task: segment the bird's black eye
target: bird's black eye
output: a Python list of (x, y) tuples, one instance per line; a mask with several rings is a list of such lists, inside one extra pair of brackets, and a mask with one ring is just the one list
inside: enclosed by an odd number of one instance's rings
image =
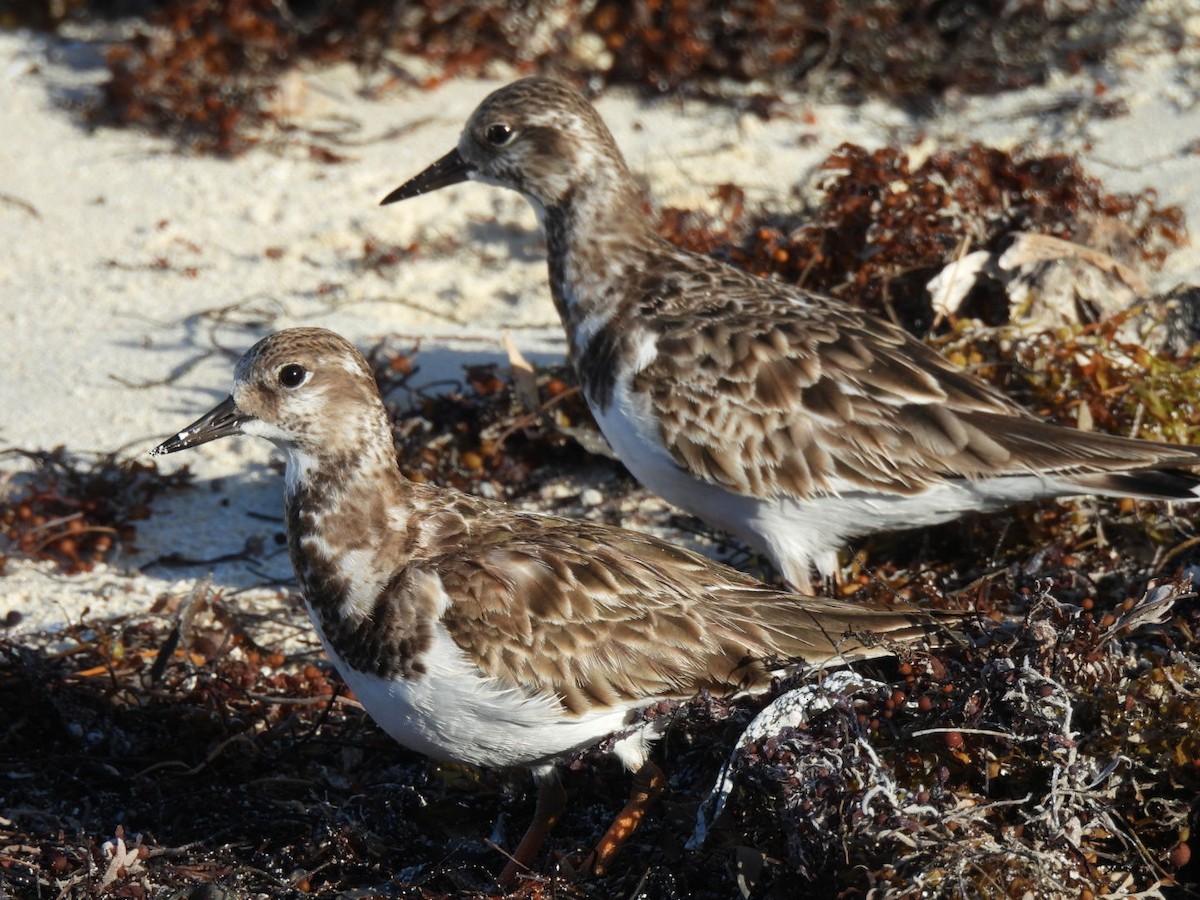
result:
[(486, 132), (486, 139), (493, 145), (498, 147), (503, 146), (511, 140), (514, 134), (513, 128), (506, 124), (499, 123), (489, 126)]
[(278, 374), (279, 383), (286, 388), (295, 388), (301, 385), (305, 380), (307, 375), (307, 371), (303, 366), (296, 364), (290, 364), (281, 368)]

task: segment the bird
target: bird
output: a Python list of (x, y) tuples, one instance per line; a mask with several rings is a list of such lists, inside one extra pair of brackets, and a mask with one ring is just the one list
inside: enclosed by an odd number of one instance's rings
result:
[(867, 534), (930, 526), (976, 511), (994, 511), (1025, 500), (1089, 494), (1150, 499), (1196, 500), (1200, 478), (1180, 468), (1200, 463), (1197, 448), (1080, 431), (1044, 421), (894, 324), (824, 294), (745, 272), (725, 262), (677, 247), (655, 233), (646, 202), (608, 128), (591, 103), (565, 81), (535, 75), (510, 83), (487, 96), (469, 116), (456, 147), (382, 199), (385, 205), (468, 180), (513, 189), (529, 200), (546, 238), (550, 291), (567, 334), (569, 353), (589, 408), (616, 455), (639, 482), (671, 503), (764, 552), (791, 586), (810, 585), (812, 572), (836, 577), (842, 547)]
[(283, 452), (287, 541), (291, 562), (316, 634), (336, 669), (373, 720), (399, 744), (434, 759), (488, 767), (529, 769), (539, 790), (535, 818), (499, 878), (506, 885), (531, 863), (566, 804), (556, 765), (580, 749), (603, 743), (634, 775), (630, 800), (584, 864), (600, 874), (665, 783), (649, 752), (670, 717), (645, 717), (644, 710), (666, 701), (687, 699), (706, 689), (719, 697), (762, 693), (778, 675), (883, 656), (956, 624), (962, 613), (870, 606), (824, 597), (797, 597), (660, 538), (597, 523), (516, 510), (503, 503), (405, 479), (397, 464), (387, 412), (368, 364), (351, 343), (328, 329), (298, 328), (271, 333), (249, 349), (236, 365), (232, 392), (221, 404), (150, 451), (157, 457), (239, 434), (266, 438)]

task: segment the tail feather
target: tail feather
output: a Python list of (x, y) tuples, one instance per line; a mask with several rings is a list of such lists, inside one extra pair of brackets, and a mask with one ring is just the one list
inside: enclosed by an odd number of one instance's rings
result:
[(1074, 476), (1069, 479), (1069, 483), (1078, 487), (1081, 493), (1127, 497), (1140, 499), (1183, 500), (1200, 500), (1200, 476), (1182, 469), (1144, 469), (1124, 472), (1113, 472)]
[(953, 639), (958, 627), (970, 614), (962, 611), (934, 610), (901, 607), (892, 609), (820, 597), (805, 597), (799, 603), (773, 610), (775, 617), (762, 608), (756, 610), (762, 625), (773, 631), (786, 655), (803, 660), (811, 665), (832, 662), (845, 662), (894, 655), (897, 646), (924, 641), (935, 647)]
[[(983, 475), (1059, 474), (1066, 481), (1088, 486), (1085, 492), (1110, 493), (1104, 486), (1106, 476), (1113, 476), (1117, 486), (1126, 475), (1136, 478), (1145, 472), (1149, 475), (1145, 496), (1191, 497), (1191, 487), (1172, 486), (1174, 477), (1190, 478), (1176, 467), (1200, 465), (1200, 447), (1172, 444), (1093, 432), (1085, 432), (1038, 420), (997, 416), (993, 414), (971, 412), (961, 416), (985, 432), (1011, 454), (1011, 462)], [(1131, 482), (1128, 487), (1116, 487), (1112, 493), (1141, 496), (1143, 491)], [(1156, 480), (1159, 473), (1166, 475), (1161, 481)]]

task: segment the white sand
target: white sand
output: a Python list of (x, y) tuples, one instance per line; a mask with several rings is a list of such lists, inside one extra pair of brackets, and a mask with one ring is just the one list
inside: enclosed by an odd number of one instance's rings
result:
[[(235, 356), (268, 330), (308, 323), (334, 328), (365, 348), (387, 335), (421, 336), (420, 381), (459, 376), (463, 361), (501, 358), (497, 334), (506, 327), (535, 362), (562, 356), (563, 340), (546, 288), (542, 245), (532, 213), (518, 196), (471, 183), (382, 209), (381, 196), (451, 148), (467, 113), (498, 82), (453, 81), (429, 94), (407, 89), (372, 101), (360, 97), (361, 77), (348, 67), (293, 74), (288, 91), (297, 131), (231, 161), (179, 155), (167, 141), (126, 130), (88, 130), (77, 109), (106, 76), (94, 45), (27, 34), (0, 34), (0, 348), (0, 445), (30, 449), (64, 446), (77, 451), (145, 450), (199, 416), (227, 393)], [(1177, 56), (1155, 49), (1154, 34), (1144, 35), (1102, 73), (1057, 78), (1049, 86), (994, 98), (965, 98), (937, 118), (920, 121), (881, 102), (856, 108), (796, 102), (796, 116), (764, 121), (701, 104), (644, 100), (613, 90), (598, 103), (635, 171), (646, 176), (660, 202), (686, 207), (707, 204), (713, 186), (731, 180), (750, 188), (752, 199), (781, 198), (842, 142), (909, 146), (915, 153), (977, 141), (1076, 154), (1109, 191), (1157, 190), (1161, 204), (1178, 204), (1200, 234), (1200, 18), (1187, 20), (1188, 48)], [(19, 632), (76, 618), (85, 606), (96, 616), (145, 610), (162, 592), (182, 593), (209, 569), (230, 589), (263, 583), (263, 570), (288, 583), (287, 557), (271, 541), (280, 526), (247, 516), (248, 511), (277, 515), (282, 505), (279, 477), (264, 466), (272, 451), (265, 443), (237, 438), (159, 462), (165, 467), (189, 464), (199, 477), (195, 488), (160, 504), (139, 530), (139, 551), (87, 575), (61, 576), (52, 565), (10, 558), (0, 581), (0, 619), (13, 608), (25, 615)], [(169, 551), (202, 558), (236, 551), (256, 536), (270, 549), (253, 567), (233, 564), (139, 573), (138, 566)], [(1157, 288), (1200, 281), (1200, 243), (1195, 240), (1146, 277)], [(422, 247), (416, 257), (379, 275), (359, 265), (366, 240)], [(341, 129), (353, 145), (316, 141), (350, 157), (336, 166), (311, 159), (307, 129)], [(1092, 95), (1099, 80), (1129, 114), (1093, 119), (1067, 100)], [(171, 383), (134, 390), (118, 381), (158, 381), (175, 374)], [(0, 480), (23, 466), (10, 457), (0, 463)], [(236, 307), (216, 330), (212, 310)], [(412, 127), (399, 137), (378, 139), (403, 125)], [(214, 338), (233, 355), (214, 351)]]

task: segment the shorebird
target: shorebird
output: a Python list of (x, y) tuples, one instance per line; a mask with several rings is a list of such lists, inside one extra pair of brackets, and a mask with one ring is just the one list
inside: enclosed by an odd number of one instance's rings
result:
[(540, 788), (535, 819), (500, 878), (508, 883), (532, 860), (565, 804), (555, 763), (601, 741), (636, 775), (630, 801), (585, 864), (600, 873), (665, 782), (648, 754), (670, 717), (643, 718), (642, 711), (662, 701), (690, 698), (703, 689), (722, 696), (763, 691), (780, 672), (881, 656), (932, 631), (930, 615), (777, 591), (721, 564), (648, 535), (594, 523), (516, 511), (505, 504), (409, 481), (397, 467), (390, 423), (369, 366), (350, 343), (326, 329), (303, 328), (279, 332), (255, 344), (237, 364), (231, 396), (207, 414), (155, 448), (153, 454), (171, 453), (239, 433), (270, 439), (285, 455), (286, 525), (291, 560), (317, 636), (345, 682), (377, 724), (400, 744), (434, 758), (490, 767), (527, 767)]
[(611, 134), (592, 105), (571, 86), (553, 79), (532, 76), (490, 93), (469, 117), (456, 148), (382, 199), (385, 205), (469, 179), (516, 190), (530, 202), (547, 237), (550, 290), (566, 330), (572, 359), (589, 406), (615, 453), (637, 479), (666, 500), (765, 552), (792, 586), (808, 585), (812, 568), (828, 577), (838, 570), (838, 552), (850, 540), (870, 533), (926, 526), (1036, 498), (1094, 494), (1150, 499), (1195, 500), (1200, 478), (1176, 468), (1200, 463), (1198, 449), (1080, 431), (1044, 422), (903, 330), (828, 296), (746, 273), (726, 263), (676, 247), (656, 234), (645, 203)]

